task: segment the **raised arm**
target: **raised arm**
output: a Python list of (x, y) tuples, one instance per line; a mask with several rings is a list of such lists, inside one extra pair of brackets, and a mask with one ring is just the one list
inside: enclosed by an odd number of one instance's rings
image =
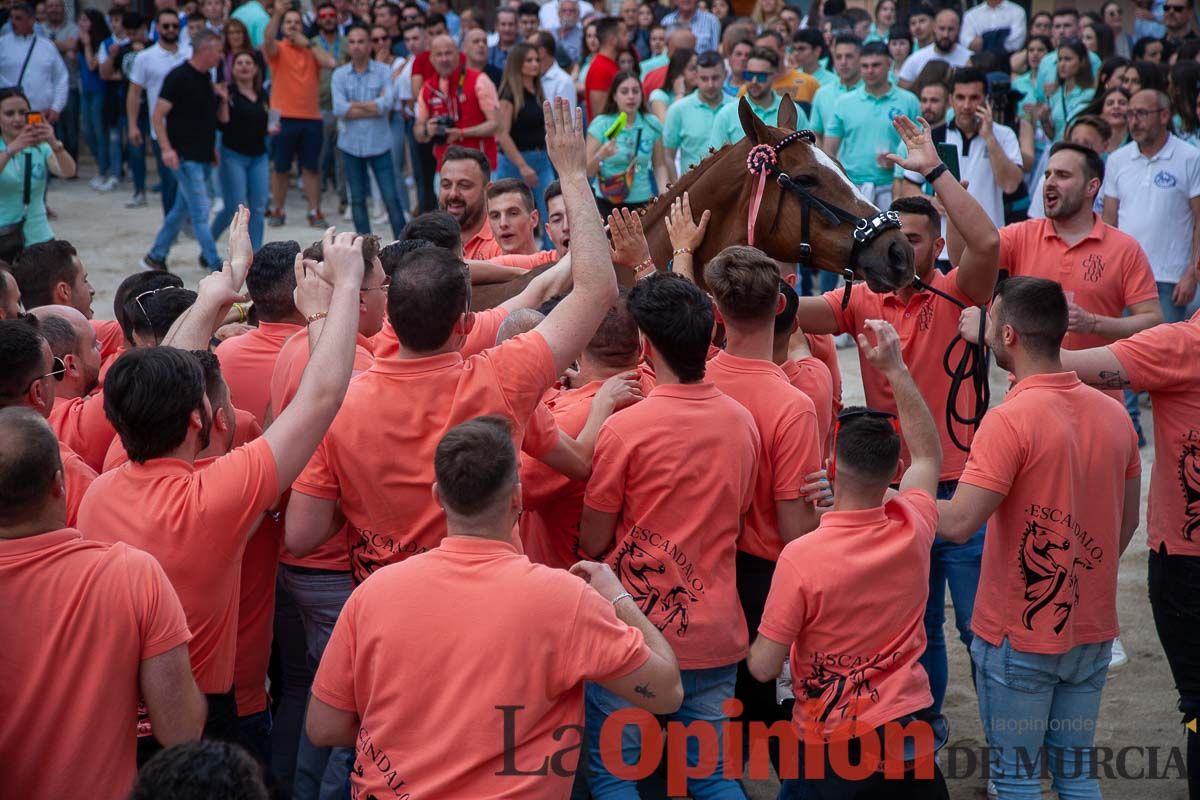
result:
[(277, 38), (283, 15), (290, 7), (290, 3), (276, 2), (273, 7), (271, 17), (264, 31), (261, 47), (264, 55), (268, 61), (274, 59), (278, 51), (278, 43)]
[(176, 319), (161, 344), (189, 350), (208, 350), (213, 333), (224, 323), (226, 315), (233, 303), (245, 300), (240, 293), (253, 257), (248, 231), (249, 210), (240, 205), (230, 226), (230, 259), (224, 263), (222, 270), (211, 274), (200, 281), (197, 300)]
[(553, 107), (547, 102), (545, 106), (547, 152), (559, 176), (571, 231), (572, 290), (536, 329), (545, 339), (553, 354), (556, 372), (560, 373), (570, 365), (590, 340), (617, 295), (617, 284), (607, 242), (585, 169), (586, 154), (581, 111), (577, 108), (573, 111), (562, 98), (557, 98)]

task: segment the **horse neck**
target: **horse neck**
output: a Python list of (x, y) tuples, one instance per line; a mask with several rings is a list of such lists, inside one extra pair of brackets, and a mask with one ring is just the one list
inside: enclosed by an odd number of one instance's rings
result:
[(683, 175), (648, 208), (642, 221), (652, 259), (661, 271), (665, 271), (673, 250), (665, 224), (665, 220), (674, 200), (687, 191), (694, 218), (698, 221), (705, 209), (712, 213), (704, 241), (694, 257), (697, 276), (706, 261), (726, 246), (746, 243), (747, 193), (747, 174), (744, 167), (748, 147), (743, 140), (737, 144), (726, 146)]

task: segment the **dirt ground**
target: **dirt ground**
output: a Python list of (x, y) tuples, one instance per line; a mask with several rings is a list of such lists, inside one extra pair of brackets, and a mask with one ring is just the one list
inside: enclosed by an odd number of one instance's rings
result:
[[(1097, 745), (1110, 749), (1141, 748), (1126, 752), (1126, 775), (1149, 769), (1151, 747), (1159, 750), (1154, 757), (1160, 775), (1170, 764), (1183, 765), (1179, 752), (1172, 763), (1169, 748), (1183, 748), (1184, 736), (1171, 677), (1154, 629), (1146, 591), (1147, 552), (1143, 525), (1121, 562), (1119, 608), (1123, 642), (1131, 660), (1124, 667), (1110, 672), (1098, 725)], [(126, 185), (104, 196), (88, 188), (87, 179), (95, 174), (94, 165), (85, 160), (79, 180), (54, 183), (48, 201), (58, 216), (51, 223), (56, 235), (75, 244), (96, 290), (96, 318), (112, 319), (112, 295), (121, 279), (139, 266), (140, 258), (147, 252), (162, 218), (158, 195), (151, 195), (148, 208), (126, 209), (123, 205), (130, 193)], [(950, 746), (977, 751), (985, 744), (970, 674), (969, 658), (953, 626), (952, 606), (947, 608), (947, 639), (950, 645), (950, 684), (944, 711), (950, 722)], [(1143, 780), (1115, 778), (1101, 782), (1104, 796), (1113, 800), (1183, 800), (1187, 792), (1178, 767), (1169, 779)], [(292, 188), (287, 209), (288, 226), (266, 229), (266, 240), (293, 238), (305, 245), (320, 233), (304, 225), (304, 205), (298, 189)], [(204, 274), (197, 262), (200, 249), (192, 239), (180, 238), (171, 254), (168, 265), (192, 287)], [(857, 355), (853, 348), (839, 351), (846, 404), (863, 402)], [(951, 796), (957, 800), (985, 798), (984, 782), (977, 768), (972, 775), (949, 780)], [(1143, 520), (1153, 445), (1143, 448)], [(750, 786), (753, 799), (775, 797), (776, 785), (770, 781)], [(993, 403), (1002, 397), (1005, 386), (999, 371), (993, 370)], [(335, 222), (336, 199), (326, 194), (324, 211)], [(1143, 424), (1149, 433), (1152, 415), (1143, 409)], [(959, 755), (959, 770), (967, 769), (965, 755)], [(374, 226), (377, 232), (386, 235), (386, 224)], [(1044, 796), (1054, 796), (1047, 784)], [(350, 225), (336, 218), (339, 227)], [(225, 241), (217, 243), (225, 254)]]

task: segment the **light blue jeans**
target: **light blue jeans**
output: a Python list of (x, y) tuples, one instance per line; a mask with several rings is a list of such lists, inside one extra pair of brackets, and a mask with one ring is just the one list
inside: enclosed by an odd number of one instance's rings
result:
[(406, 222), (403, 199), (397, 193), (392, 161), (392, 154), (390, 150), (373, 156), (357, 157), (341, 151), (349, 192), (351, 209), (356, 233), (371, 234), (370, 217), (367, 210), (367, 199), (370, 194), (368, 168), (373, 172), (380, 191), (380, 195), (387, 210), (393, 237), (399, 238)]
[(223, 200), (223, 207), (214, 217), (210, 226), (211, 235), (214, 241), (219, 238), (229, 225), (239, 204), (244, 204), (250, 210), (249, 232), (253, 249), (257, 251), (263, 245), (265, 217), (269, 196), (269, 158), (266, 153), (256, 156), (247, 156), (233, 151), (222, 145), (220, 149), (220, 161), (218, 172)]
[[(585, 689), (586, 698), (585, 727), (591, 796), (597, 800), (613, 798), (636, 800), (639, 796), (636, 783), (618, 778), (608, 771), (600, 752), (600, 734), (605, 721), (616, 710), (634, 705), (594, 683), (587, 683)], [(722, 707), (723, 702), (734, 695), (737, 671), (736, 664), (713, 668), (681, 671), (684, 699), (681, 708), (666, 718), (686, 725), (698, 720), (710, 721), (716, 728), (718, 748), (723, 746), (725, 717)], [(706, 778), (689, 778), (687, 785), (689, 795), (699, 800), (711, 798), (745, 800), (745, 795), (737, 781), (724, 777), (724, 753), (718, 752), (717, 763), (711, 776)], [(642, 745), (640, 729), (628, 724), (621, 733), (622, 757), (626, 764), (639, 763)], [(687, 762), (695, 766), (699, 757), (699, 743), (695, 737), (689, 737), (687, 744)]]
[(976, 635), (970, 647), (976, 670), (976, 685), (983, 727), (991, 752), (990, 777), (995, 783), (999, 800), (1041, 800), (1040, 776), (1043, 759), (1048, 758), (1053, 787), (1062, 800), (1100, 800), (1101, 794), (1095, 772), (1093, 746), (1102, 693), (1111, 657), (1112, 641), (1078, 646), (1060, 655), (1050, 655), (1022, 652), (1012, 648), (1007, 638), (995, 647)]
[[(104, 88), (94, 91), (82, 91), (80, 97), (80, 119), (82, 135), (97, 163), (99, 177), (106, 177), (117, 173), (111, 171), (107, 137), (103, 126)], [(117, 166), (118, 171), (120, 163), (118, 159)]]
[(156, 237), (150, 252), (151, 256), (164, 260), (183, 226), (190, 216), (195, 237), (200, 246), (203, 260), (210, 270), (220, 270), (221, 260), (207, 222), (211, 209), (207, 188), (207, 182), (212, 165), (193, 161), (181, 161), (177, 169), (168, 171), (176, 184), (175, 199)]
[(1165, 324), (1184, 321), (1188, 319), (1187, 306), (1176, 305), (1173, 301), (1173, 294), (1177, 285), (1176, 283), (1156, 282)]
[[(538, 175), (538, 187), (532, 187), (542, 232), (543, 248), (549, 249), (553, 246), (544, 230), (548, 214), (544, 198), (544, 191), (556, 178), (556, 174), (545, 150), (532, 150), (528, 151), (520, 151), (523, 159)], [(513, 178), (522, 179), (519, 169), (501, 152), (498, 156), (497, 165), (494, 175), (495, 179)]]

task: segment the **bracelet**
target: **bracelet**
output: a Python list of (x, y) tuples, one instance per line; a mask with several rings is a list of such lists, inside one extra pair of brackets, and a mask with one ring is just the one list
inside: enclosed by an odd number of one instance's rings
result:
[(306, 317), (306, 324), (309, 325), (317, 321), (324, 319), (328, 316), (328, 312), (317, 312)]
[(627, 591), (620, 594), (611, 601), (614, 608), (616, 607), (617, 603), (626, 598), (633, 599), (631, 594)]
[(672, 251), (672, 257), (684, 254), (692, 255), (694, 252), (692, 248), (684, 246), (677, 248)]
[(948, 172), (949, 168), (946, 164), (942, 163), (936, 167), (924, 176), (926, 181), (931, 184), (944, 173)]
[(635, 278), (640, 280), (654, 273), (656, 269), (654, 262), (650, 259), (646, 259), (634, 268)]
[(245, 308), (243, 304), (239, 303), (234, 303), (233, 308), (237, 310), (239, 317), (238, 322), (244, 324), (247, 320), (247, 313)]

